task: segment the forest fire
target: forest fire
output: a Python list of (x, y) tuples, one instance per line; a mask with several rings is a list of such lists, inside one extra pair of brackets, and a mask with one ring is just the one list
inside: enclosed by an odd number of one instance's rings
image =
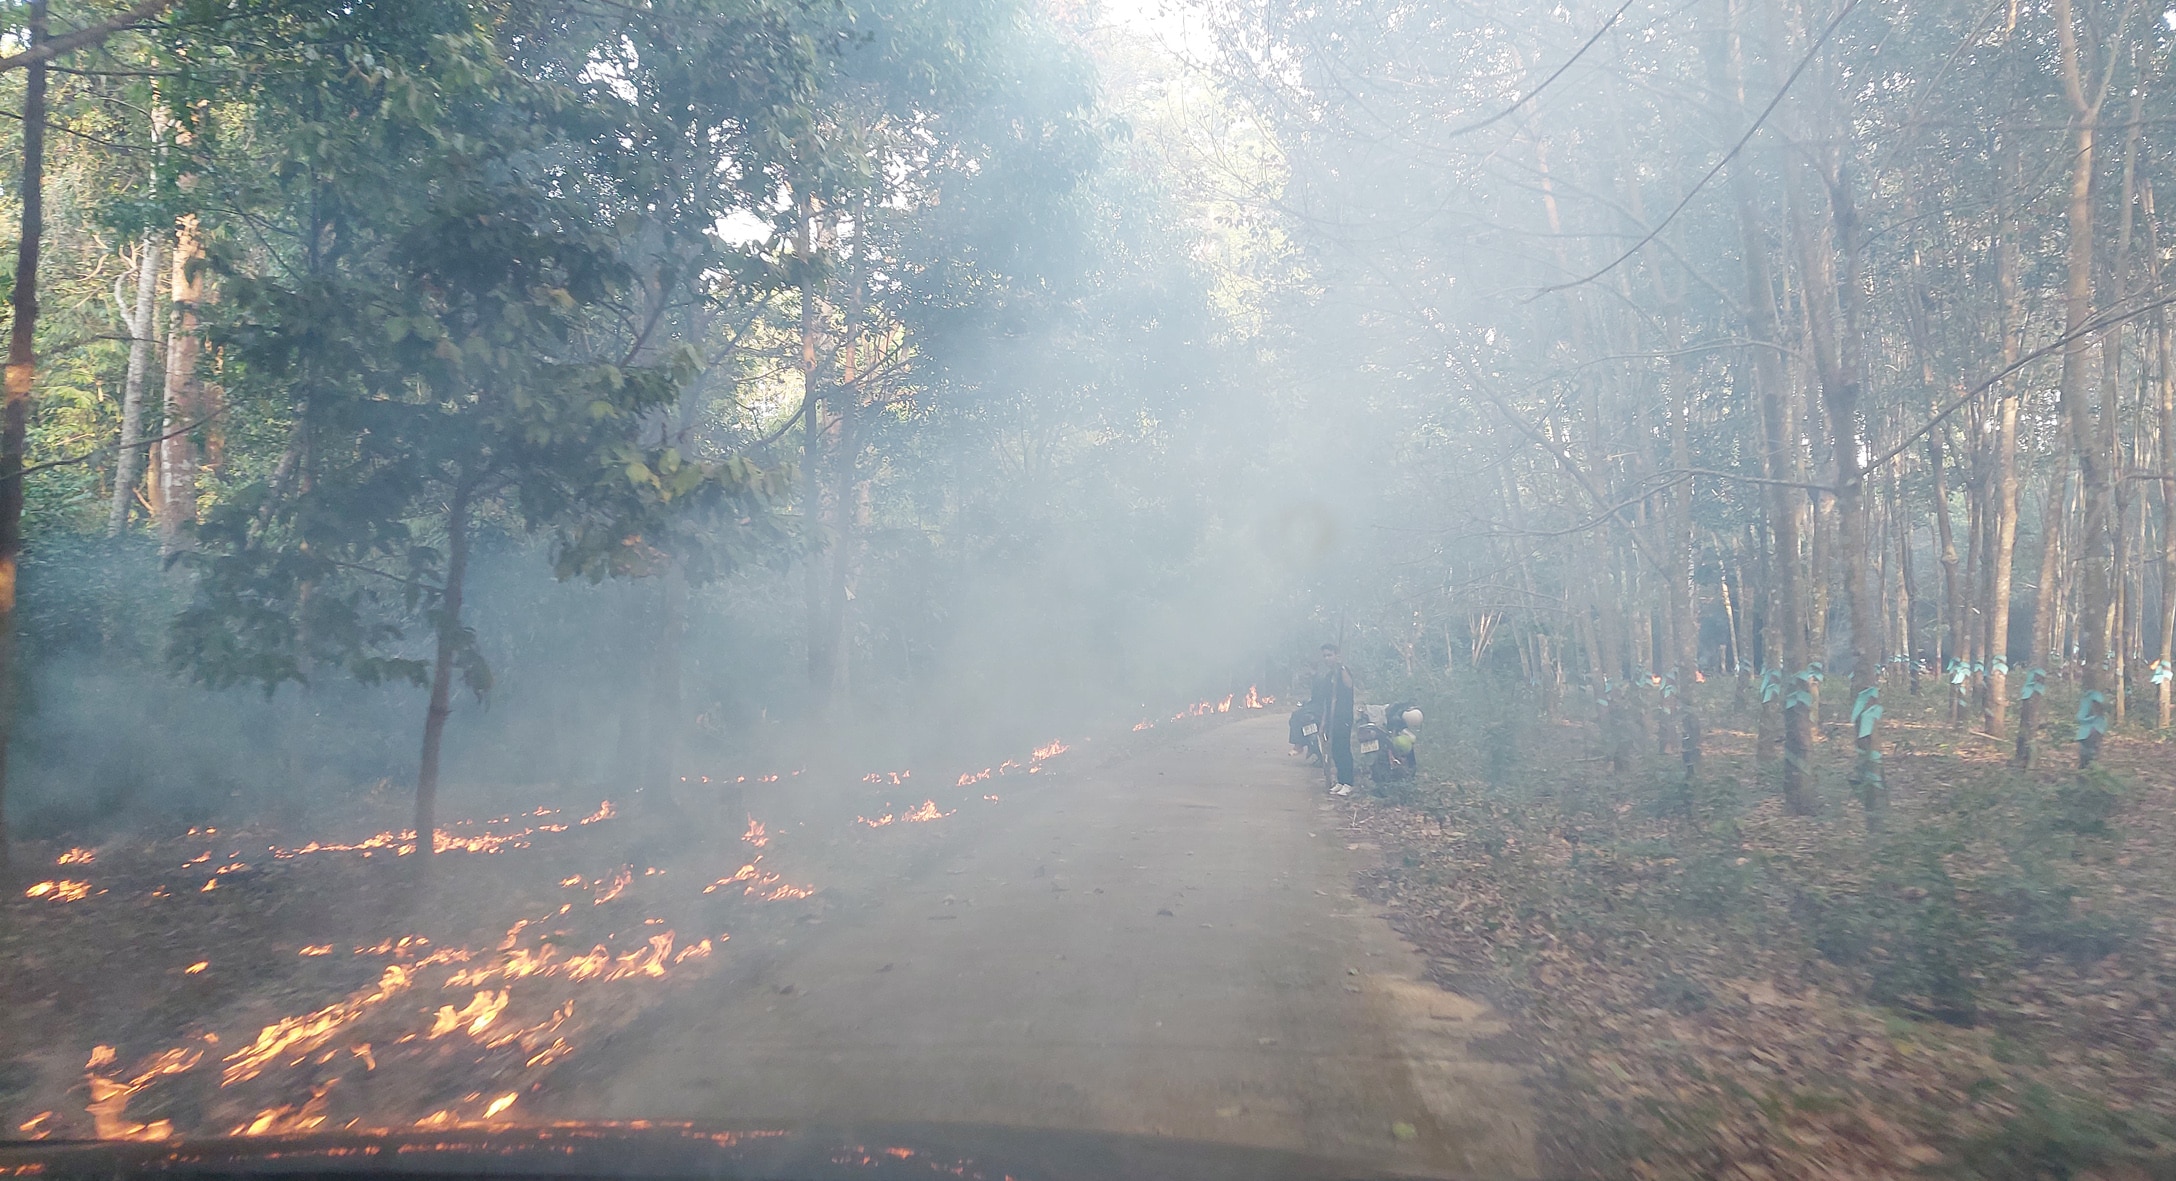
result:
[[(569, 833), (571, 826), (563, 823), (533, 824), (511, 832), (470, 834), (454, 831), (478, 822), (463, 821), (433, 830), (433, 850), (438, 853), (457, 852), (479, 854), (494, 854), (531, 847), (533, 836)], [(417, 848), (417, 835), (414, 829), (382, 831), (356, 842), (312, 841), (294, 848), (269, 847), (274, 859), (287, 860), (318, 853), (359, 852), (366, 857), (388, 850), (399, 856), (411, 855)], [(602, 801), (596, 811), (576, 822), (581, 825), (595, 824), (618, 816), (612, 801)], [(541, 819), (558, 814), (558, 809), (540, 807), (525, 815), (531, 819)], [(487, 825), (512, 823), (512, 817), (503, 817), (481, 823)], [(209, 860), (208, 853), (190, 864)]]
[(347, 999), (306, 1014), (285, 1018), (263, 1028), (253, 1043), (226, 1057), (220, 1085), (227, 1086), (258, 1077), (269, 1065), (289, 1054), (305, 1056), (327, 1044), (339, 1031), (390, 998), (412, 987), (416, 966), (388, 965), (382, 972), (376, 985)]
[(856, 816), (857, 822), (872, 828), (886, 827), (896, 822), (923, 823), (939, 820), (954, 814), (957, 810), (939, 810), (933, 800), (926, 800), (915, 809), (897, 815), (887, 812), (874, 819), (863, 816)]
[[(1257, 686), (1250, 685), (1243, 697), (1237, 693), (1229, 694), (1222, 698), (1198, 702), (1179, 711), (1169, 720), (1178, 721), (1218, 714), (1228, 714), (1236, 708), (1243, 710), (1262, 709), (1274, 704), (1275, 698), (1261, 695)], [(1148, 728), (1153, 724), (1144, 722), (1133, 727), (1137, 731)]]
[(46, 899), (62, 903), (80, 901), (91, 893), (91, 883), (73, 880), (50, 880), (38, 882), (25, 890), (25, 898)]
[(703, 889), (703, 894), (710, 894), (732, 885), (744, 885), (743, 895), (752, 897), (760, 895), (763, 901), (778, 901), (807, 898), (813, 895), (815, 888), (781, 884), (781, 874), (760, 868), (761, 855), (751, 862), (743, 865), (732, 875), (715, 881)]
[(621, 866), (608, 882), (602, 883), (603, 887), (593, 899), (593, 905), (603, 905), (616, 899), (624, 893), (633, 880), (632, 866)]
[(1031, 773), (1040, 772), (1041, 764), (1071, 749), (1063, 740), (1054, 740), (1044, 745), (1033, 749), (1026, 763), (1008, 759), (996, 766), (960, 775), (955, 783), (955, 787), (965, 787), (1016, 771), (1025, 770)]
[(86, 1067), (88, 1086), (92, 1099), (85, 1109), (93, 1118), (97, 1136), (102, 1139), (145, 1140), (163, 1140), (171, 1137), (175, 1130), (171, 1120), (161, 1119), (145, 1123), (133, 1123), (126, 1118), (125, 1111), (130, 1098), (163, 1077), (193, 1070), (203, 1057), (202, 1050), (185, 1047), (168, 1049), (140, 1063), (125, 1080), (97, 1073), (99, 1068), (113, 1063), (117, 1055), (112, 1047), (102, 1044), (94, 1048)]
[(752, 847), (760, 849), (767, 846), (769, 839), (763, 824), (751, 816), (746, 830), (740, 838)]
[(55, 865), (91, 864), (95, 859), (95, 855), (92, 850), (79, 847), (72, 847), (56, 858)]

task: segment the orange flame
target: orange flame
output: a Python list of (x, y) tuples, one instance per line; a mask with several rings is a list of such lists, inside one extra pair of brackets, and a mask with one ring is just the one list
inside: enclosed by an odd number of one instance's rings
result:
[[(760, 855), (755, 861), (741, 866), (735, 874), (718, 880), (705, 887), (702, 893), (709, 894), (732, 884), (745, 884), (744, 895), (753, 896), (766, 887), (772, 887), (764, 897), (765, 901), (774, 901), (805, 898), (814, 894), (814, 888), (779, 884), (781, 874), (760, 869), (757, 863), (761, 860)], [(891, 818), (887, 816), (884, 822), (889, 823)]]
[(254, 1043), (228, 1056), (222, 1075), (222, 1087), (258, 1077), (269, 1064), (287, 1054), (307, 1054), (323, 1046), (339, 1031), (376, 1006), (412, 986), (414, 967), (388, 964), (375, 987), (352, 994), (350, 998), (311, 1013), (284, 1018), (262, 1029)]
[[(479, 823), (472, 821), (456, 821), (451, 827), (433, 829), (433, 849), (437, 852), (463, 852), (489, 854), (531, 847), (530, 838), (537, 834), (555, 834), (569, 831), (570, 826), (562, 823), (532, 825), (511, 832), (462, 834), (450, 830)], [(331, 842), (315, 841), (293, 848), (272, 848), (274, 858), (285, 860), (314, 853), (337, 852), (360, 852), (366, 857), (389, 850), (402, 857), (415, 851), (416, 835), (414, 830), (381, 832), (356, 842)], [(618, 814), (610, 801), (603, 801), (597, 812), (578, 823), (589, 824), (612, 818)], [(526, 815), (539, 818), (557, 814), (557, 809), (539, 808)], [(489, 825), (511, 823), (512, 816), (480, 822)], [(208, 853), (187, 864), (196, 864), (209, 859)]]
[(751, 816), (749, 820), (749, 824), (741, 839), (755, 848), (762, 848), (767, 845), (768, 839), (764, 825)]
[(467, 1006), (457, 1011), (450, 1005), (441, 1006), (426, 1037), (433, 1041), (466, 1026), (466, 1031), (472, 1038), (480, 1035), (495, 1022), (508, 1003), (509, 993), (503, 989), (496, 993), (480, 990), (475, 993)]
[(72, 847), (60, 855), (56, 860), (56, 865), (88, 864), (94, 861), (95, 856), (92, 850), (79, 847)]
[[(146, 1124), (133, 1123), (125, 1117), (126, 1106), (130, 1098), (163, 1076), (182, 1073), (194, 1068), (202, 1060), (202, 1051), (187, 1047), (176, 1047), (161, 1052), (141, 1062), (126, 1082), (93, 1073), (87, 1075), (92, 1101), (85, 1109), (93, 1118), (97, 1137), (102, 1139), (163, 1140), (172, 1136), (174, 1131), (171, 1120), (162, 1119)], [(95, 1048), (87, 1066), (87, 1072), (112, 1062), (116, 1055), (111, 1047), (102, 1045)]]
[(26, 890), (25, 897), (34, 899), (45, 898), (64, 903), (83, 899), (90, 893), (91, 887), (87, 882), (67, 880), (37, 882)]
[(299, 1106), (281, 1105), (260, 1111), (249, 1123), (233, 1129), (230, 1134), (254, 1136), (303, 1133), (315, 1130), (326, 1122), (327, 1097), (334, 1080), (313, 1087), (309, 1098)]
[(594, 899), (593, 905), (601, 905), (614, 900), (622, 894), (632, 882), (631, 866), (622, 866), (614, 875), (609, 884), (609, 888)]

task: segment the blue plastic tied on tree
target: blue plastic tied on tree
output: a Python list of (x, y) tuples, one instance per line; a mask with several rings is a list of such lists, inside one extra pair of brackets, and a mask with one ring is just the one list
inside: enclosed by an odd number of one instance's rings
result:
[(2026, 700), (2045, 694), (2045, 669), (2033, 667), (2027, 670), (2021, 685), (2020, 700)]
[(1879, 701), (1879, 686), (1868, 686), (1857, 695), (1851, 715), (1858, 737), (1864, 739), (1872, 736), (1876, 724), (1884, 713)]
[(1820, 662), (1814, 662), (1798, 673), (1795, 678), (1801, 687), (1793, 689), (1784, 699), (1785, 710), (1811, 708), (1814, 702), (1813, 694), (1823, 679)]
[(1783, 694), (1783, 675), (1781, 669), (1769, 668), (1762, 672), (1759, 683), (1761, 703), (1765, 704), (1776, 700)]
[(2150, 677), (2150, 683), (2157, 686), (2169, 683), (2172, 679), (2176, 679), (2176, 672), (2172, 672), (2171, 662), (2167, 660), (2156, 659), (2149, 667)]
[(2108, 697), (2096, 689), (2085, 693), (2081, 698), (2077, 718), (2076, 742), (2084, 742), (2093, 737), (2104, 734), (2109, 730), (2109, 723), (2105, 711), (2095, 708), (2106, 703)]

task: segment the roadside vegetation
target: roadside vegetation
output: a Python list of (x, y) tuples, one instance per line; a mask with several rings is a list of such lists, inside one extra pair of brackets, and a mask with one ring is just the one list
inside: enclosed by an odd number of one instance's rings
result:
[(1438, 984), (1492, 1001), (1513, 1026), (1493, 1050), (1530, 1068), (1549, 1112), (1543, 1154), (1568, 1175), (1779, 1178), (1961, 1176), (2001, 1178), (2165, 1176), (2176, 1167), (2176, 809), (2176, 759), (2150, 735), (2116, 734), (2094, 769), (2012, 770), (2003, 744), (1942, 723), (1940, 697), (1895, 715), (1890, 808), (1871, 826), (1847, 781), (1851, 755), (1841, 718), (1814, 744), (1818, 808), (1803, 817), (1784, 808), (1773, 768), (1754, 759), (1753, 716), (1729, 710), (1730, 683), (1703, 685), (1719, 720), (1699, 775), (1688, 781), (1680, 759), (1645, 754), (1627, 774), (1610, 770), (1609, 744), (1592, 718), (1543, 716), (1534, 699), (1472, 675), (1414, 691), (1439, 719), (1421, 783), (1368, 798), (1356, 821), (1385, 852), (1361, 887), (1428, 956)]

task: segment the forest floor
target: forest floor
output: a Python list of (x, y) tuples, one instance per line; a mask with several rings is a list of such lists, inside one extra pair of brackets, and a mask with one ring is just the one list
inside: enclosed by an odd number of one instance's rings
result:
[[(2051, 737), (2044, 768), (2022, 775), (2006, 768), (2007, 745), (1901, 706), (1883, 725), (1893, 803), (1874, 830), (1844, 782), (1852, 747), (1840, 730), (1816, 744), (1822, 814), (1789, 816), (1752, 759), (1754, 735), (1726, 720), (1710, 732), (1702, 774), (1689, 791), (1678, 759), (1658, 756), (1632, 776), (1612, 776), (1593, 727), (1531, 718), (1499, 726), (1492, 776), (1472, 775), (1355, 805), (1355, 823), (1385, 848), (1385, 865), (1363, 874), (1362, 892), (1388, 905), (1393, 924), (1430, 957), (1430, 976), (1445, 988), (1490, 999), (1510, 1025), (1496, 1048), (1539, 1080), (1549, 1171), (1588, 1176), (1791, 1178), (2169, 1176), (2176, 1159), (2176, 748), (2130, 733), (2109, 739), (2101, 775), (2080, 779), (2069, 746)], [(1914, 704), (1931, 716), (1939, 688)]]

